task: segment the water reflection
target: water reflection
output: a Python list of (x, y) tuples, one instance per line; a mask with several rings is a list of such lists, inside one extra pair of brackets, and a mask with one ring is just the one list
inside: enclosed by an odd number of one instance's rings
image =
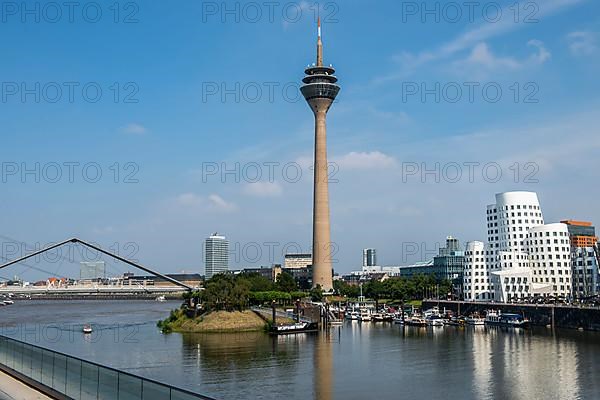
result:
[[(270, 399), (301, 400), (313, 398), (321, 400), (365, 398), (424, 398), (431, 400), (452, 398), (472, 400), (487, 399), (595, 399), (600, 391), (600, 337), (599, 333), (540, 329), (524, 330), (478, 327), (417, 328), (390, 324), (349, 322), (327, 333), (273, 337), (263, 333), (183, 335), (179, 334), (161, 335), (156, 328), (156, 320), (167, 314), (170, 306), (159, 303), (102, 303), (105, 308), (99, 317), (93, 313), (100, 303), (69, 304), (36, 302), (34, 306), (17, 304), (2, 309), (3, 322), (13, 326), (31, 320), (46, 324), (81, 324), (82, 320), (98, 326), (99, 340), (89, 340), (78, 330), (74, 338), (66, 334), (57, 339), (46, 335), (29, 335), (26, 339), (40, 345), (127, 370), (140, 375), (207, 394), (218, 399)], [(125, 340), (130, 332), (122, 330), (102, 330), (101, 325), (110, 326), (116, 323), (139, 323), (133, 341)]]
[(333, 354), (332, 345), (334, 341), (339, 342), (340, 336), (339, 328), (334, 328), (321, 333), (315, 338), (314, 355), (314, 398), (317, 400), (331, 400), (333, 397)]

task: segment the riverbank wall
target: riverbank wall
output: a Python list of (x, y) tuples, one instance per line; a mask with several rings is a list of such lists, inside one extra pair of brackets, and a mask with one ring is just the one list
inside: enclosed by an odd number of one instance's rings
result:
[(489, 310), (498, 310), (504, 313), (515, 313), (523, 315), (530, 320), (532, 325), (541, 326), (552, 326), (557, 328), (580, 329), (594, 331), (600, 331), (600, 309), (596, 308), (586, 308), (563, 305), (529, 304), (511, 304), (497, 303), (425, 300), (424, 299), (422, 307), (425, 310), (439, 305), (440, 310), (451, 310), (455, 313), (461, 315), (468, 315), (474, 313), (483, 313)]

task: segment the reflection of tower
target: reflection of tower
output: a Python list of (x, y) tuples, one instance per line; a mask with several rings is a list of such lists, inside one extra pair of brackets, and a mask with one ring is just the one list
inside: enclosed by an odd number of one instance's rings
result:
[(314, 357), (314, 371), (315, 375), (314, 386), (314, 395), (315, 400), (330, 400), (333, 398), (332, 391), (333, 366), (332, 347), (332, 340), (331, 331), (328, 330), (314, 338), (316, 342)]
[(317, 55), (317, 62), (305, 70), (304, 84), (301, 88), (302, 93), (315, 115), (315, 135), (313, 221), (313, 287), (320, 285), (325, 292), (333, 290), (331, 260), (332, 244), (330, 238), (330, 222), (328, 184), (328, 170), (326, 140), (326, 116), (329, 109), (339, 92), (340, 88), (336, 83), (338, 79), (334, 76), (335, 70), (330, 66), (323, 66), (323, 48), (321, 36), (321, 25), (319, 19), (318, 28)]

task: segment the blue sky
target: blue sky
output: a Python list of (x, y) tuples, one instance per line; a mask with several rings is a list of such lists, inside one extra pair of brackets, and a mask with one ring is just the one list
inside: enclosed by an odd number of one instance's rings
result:
[[(1, 235), (34, 245), (74, 236), (123, 250), (129, 242), (136, 243), (135, 258), (164, 272), (203, 272), (202, 240), (214, 230), (226, 234), (232, 243), (232, 266), (279, 263), (286, 244), (308, 252), (311, 239), (311, 156), (313, 141), (313, 118), (305, 102), (293, 100), (305, 66), (315, 61), (315, 6), (304, 2), (274, 2), (271, 10), (261, 2), (226, 2), (227, 13), (221, 2), (142, 2), (118, 2), (118, 16), (110, 2), (79, 2), (71, 20), (65, 7), (59, 15), (45, 2), (26, 2), (29, 15), (20, 2), (3, 5), (0, 25), (2, 93), (0, 115), (2, 130)], [(548, 222), (572, 217), (600, 222), (597, 201), (599, 125), (600, 4), (591, 0), (521, 1), (516, 9), (512, 1), (482, 2), (473, 9), (473, 20), (463, 4), (459, 19), (445, 2), (424, 2), (435, 14), (426, 14), (421, 2), (320, 2), (326, 63), (335, 64), (342, 91), (328, 118), (329, 154), (337, 182), (330, 182), (332, 239), (337, 245), (335, 269), (344, 273), (360, 266), (362, 247), (377, 247), (380, 264), (402, 264), (427, 258), (447, 234), (463, 240), (485, 240), (485, 207), (497, 192), (511, 190), (537, 190)], [(205, 174), (214, 165), (232, 169), (239, 163), (240, 177)], [(297, 181), (282, 177), (284, 166), (299, 166), (303, 176)], [(503, 177), (497, 180), (481, 174), (484, 165), (500, 168)], [(248, 175), (258, 163), (264, 177), (257, 182)], [(13, 256), (10, 240), (3, 237), (3, 256)], [(439, 170), (440, 177), (419, 174), (424, 169)], [(478, 163), (470, 180), (467, 165)], [(462, 176), (455, 180), (456, 165), (461, 166)], [(270, 164), (276, 179), (267, 180)], [(36, 169), (40, 172), (22, 175), (24, 169)], [(57, 164), (63, 176), (54, 180)], [(23, 273), (21, 267), (4, 274)], [(98, 7), (103, 14), (93, 23)], [(93, 102), (98, 87), (103, 95)], [(75, 176), (68, 181), (69, 164)], [(222, 97), (223, 86), (232, 92)], [(432, 92), (422, 98), (423, 87)]]

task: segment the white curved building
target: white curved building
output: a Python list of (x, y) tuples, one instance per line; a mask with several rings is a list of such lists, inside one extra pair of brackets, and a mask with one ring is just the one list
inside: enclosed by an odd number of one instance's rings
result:
[(471, 241), (466, 244), (464, 259), (463, 286), (463, 295), (465, 300), (470, 301), (487, 301), (492, 300), (493, 288), (490, 279), (490, 272), (488, 266), (488, 250), (484, 243), (479, 241)]
[(536, 192), (515, 191), (496, 194), (496, 203), (487, 206), (487, 218), (488, 238), (490, 250), (490, 258), (488, 266), (491, 272), (492, 299), (499, 301), (508, 301), (527, 298), (531, 295), (532, 283), (531, 271), (529, 263), (529, 256), (525, 247), (525, 240), (530, 229), (544, 224), (543, 216)]
[(566, 298), (570, 296), (572, 287), (571, 251), (569, 233), (567, 225), (563, 223), (553, 223), (529, 229), (525, 243), (526, 249), (529, 254), (530, 265), (532, 272), (532, 278), (534, 286), (533, 295), (537, 294), (545, 296), (551, 295), (556, 297), (561, 296)]
[[(495, 250), (520, 253), (524, 251), (524, 241), (527, 231), (533, 227), (543, 225), (544, 221), (537, 194), (533, 192), (516, 191), (496, 194), (496, 204), (488, 205), (487, 212), (488, 241), (492, 250)], [(519, 266), (513, 262), (518, 261), (511, 258), (510, 262), (501, 263), (503, 267)]]

